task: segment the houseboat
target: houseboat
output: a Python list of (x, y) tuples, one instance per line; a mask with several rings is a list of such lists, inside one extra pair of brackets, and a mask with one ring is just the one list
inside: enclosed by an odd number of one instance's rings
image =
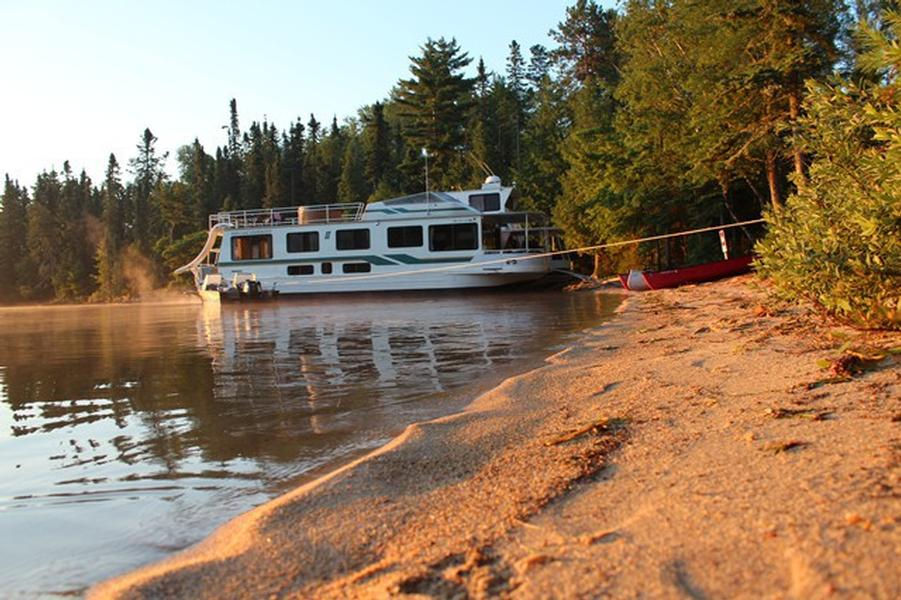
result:
[(175, 274), (192, 272), (197, 290), (204, 299), (212, 301), (251, 298), (266, 298), (291, 294), (428, 290), (494, 287), (537, 280), (550, 272), (560, 262), (547, 255), (557, 239), (543, 214), (511, 210), (512, 187), (502, 187), (500, 178), (491, 175), (477, 190), (455, 191), (429, 191), (372, 203), (336, 204), (222, 212), (209, 216), (209, 237), (199, 255)]

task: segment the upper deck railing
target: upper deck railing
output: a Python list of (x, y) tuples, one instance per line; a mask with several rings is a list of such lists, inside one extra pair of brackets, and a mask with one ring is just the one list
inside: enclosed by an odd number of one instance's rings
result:
[(366, 207), (363, 203), (342, 203), (292, 207), (280, 207), (268, 209), (259, 209), (223, 212), (215, 214), (209, 216), (209, 228), (222, 224), (237, 228), (264, 226), (271, 226), (338, 223), (360, 221)]

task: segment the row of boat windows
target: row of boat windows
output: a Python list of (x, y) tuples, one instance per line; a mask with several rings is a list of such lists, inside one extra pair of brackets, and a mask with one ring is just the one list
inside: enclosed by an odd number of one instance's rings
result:
[[(477, 225), (473, 223), (430, 225), (428, 229), (429, 250), (436, 252), (478, 249)], [(236, 236), (232, 237), (231, 256), (233, 261), (271, 259), (273, 255), (272, 233), (259, 235)], [(392, 248), (403, 248), (424, 247), (423, 226), (387, 227), (387, 247)], [(337, 250), (365, 250), (371, 247), (370, 232), (368, 228), (336, 230), (335, 246)], [(319, 231), (287, 233), (286, 246), (288, 253), (318, 252), (320, 248)], [(330, 232), (326, 232), (327, 238)]]
[[(371, 264), (367, 262), (357, 262), (353, 263), (342, 263), (342, 272), (347, 274), (358, 273), (366, 273), (371, 272)], [(291, 265), (287, 267), (287, 274), (293, 276), (312, 275), (316, 272), (314, 265), (308, 264), (303, 265)], [(331, 262), (320, 263), (320, 273), (325, 275), (333, 273), (333, 266)]]

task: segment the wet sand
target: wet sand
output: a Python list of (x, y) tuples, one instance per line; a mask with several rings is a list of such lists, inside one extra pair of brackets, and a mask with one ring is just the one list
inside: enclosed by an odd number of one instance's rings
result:
[(464, 413), (410, 426), (388, 446), (227, 523), (203, 543), (171, 559), (99, 585), (88, 594), (94, 597), (382, 597), (390, 595), (553, 597), (901, 597), (901, 370), (894, 354), (847, 378), (840, 367), (823, 368), (847, 346), (899, 347), (901, 334), (865, 334), (829, 324), (799, 308), (774, 306), (750, 276), (724, 282), (631, 296), (615, 320), (586, 333), (580, 342), (548, 359), (544, 366), (512, 378), (476, 399)]

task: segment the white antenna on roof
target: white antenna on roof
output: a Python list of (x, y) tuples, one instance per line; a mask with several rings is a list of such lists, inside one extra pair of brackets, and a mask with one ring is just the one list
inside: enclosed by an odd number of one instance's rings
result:
[(425, 160), (425, 181), (426, 201), (428, 202), (430, 197), (429, 194), (429, 181), (428, 158), (428, 151), (426, 147), (422, 147), (421, 153)]

